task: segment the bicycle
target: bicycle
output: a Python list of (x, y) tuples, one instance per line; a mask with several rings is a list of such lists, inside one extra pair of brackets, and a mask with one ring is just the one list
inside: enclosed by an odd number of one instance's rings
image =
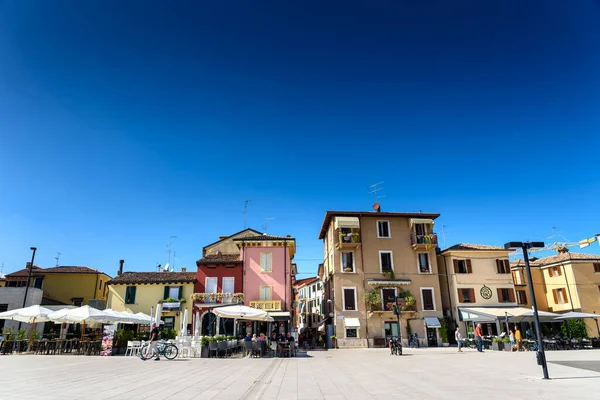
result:
[(416, 334), (412, 334), (409, 339), (409, 344), (410, 348), (420, 348), (420, 345), (418, 340), (418, 336)]
[[(162, 355), (168, 360), (172, 360), (176, 358), (178, 354), (179, 350), (176, 345), (163, 341), (158, 341), (156, 348), (156, 353), (158, 356)], [(147, 353), (148, 349), (148, 344), (145, 344), (140, 350), (140, 358), (144, 360)]]
[(402, 355), (402, 346), (400, 342), (396, 337), (392, 337), (389, 341), (390, 355)]

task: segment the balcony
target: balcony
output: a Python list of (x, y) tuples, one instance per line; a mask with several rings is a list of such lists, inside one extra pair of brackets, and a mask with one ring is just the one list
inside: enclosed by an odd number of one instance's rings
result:
[(194, 293), (191, 297), (194, 302), (198, 303), (211, 304), (220, 303), (225, 304), (229, 303), (233, 304), (244, 303), (244, 293), (202, 293)]
[(427, 250), (435, 248), (438, 244), (438, 238), (436, 233), (417, 233), (413, 232), (411, 235), (411, 244), (414, 249), (427, 249)]
[(352, 249), (356, 248), (360, 245), (361, 241), (360, 237), (360, 233), (358, 229), (341, 229), (338, 233), (338, 238), (337, 247), (340, 249)]
[(263, 300), (259, 301), (251, 301), (249, 302), (249, 306), (253, 308), (266, 311), (273, 310), (281, 310), (281, 301), (279, 300)]

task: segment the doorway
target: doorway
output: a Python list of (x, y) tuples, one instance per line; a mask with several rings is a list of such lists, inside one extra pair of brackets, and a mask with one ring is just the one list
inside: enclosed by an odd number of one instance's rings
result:
[(384, 329), (386, 341), (386, 344), (393, 337), (398, 337), (399, 330), (398, 329), (398, 323), (394, 321), (387, 321), (385, 322), (384, 323)]
[(438, 347), (437, 334), (437, 329), (435, 328), (429, 328), (428, 326), (427, 331), (427, 339), (428, 347)]

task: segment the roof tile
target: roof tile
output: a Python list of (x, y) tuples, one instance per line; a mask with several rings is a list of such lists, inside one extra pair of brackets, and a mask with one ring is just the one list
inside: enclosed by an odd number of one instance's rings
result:
[[(577, 253), (566, 252), (564, 253), (559, 253), (548, 257), (537, 259), (530, 261), (530, 266), (543, 266), (550, 265), (561, 262), (574, 261), (591, 261), (600, 262), (600, 255), (591, 254)], [(519, 259), (511, 262), (511, 266), (516, 267), (525, 265), (523, 259)]]
[(196, 281), (196, 272), (124, 272), (124, 273), (108, 281), (107, 284), (141, 284), (148, 283), (146, 284), (159, 283), (192, 283)]
[(210, 254), (206, 255), (195, 263), (198, 265), (201, 264), (211, 264), (234, 263), (241, 263), (239, 252), (238, 254), (223, 254), (219, 253), (217, 254)]
[(494, 250), (509, 251), (504, 248), (505, 247), (477, 244), (460, 243), (442, 250), (442, 252), (451, 251), (496, 251)]

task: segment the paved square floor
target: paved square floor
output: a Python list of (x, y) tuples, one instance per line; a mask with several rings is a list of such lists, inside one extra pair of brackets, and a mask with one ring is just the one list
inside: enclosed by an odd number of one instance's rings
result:
[(344, 350), (310, 352), (296, 359), (180, 359), (172, 361), (143, 361), (134, 357), (41, 356), (18, 355), (0, 356), (0, 399), (221, 399), (485, 399), (598, 399), (600, 386), (600, 350), (548, 352), (550, 381), (541, 380), (541, 369), (535, 362), (534, 353), (485, 352), (481, 354), (469, 349), (463, 354), (457, 354), (454, 348), (405, 350), (405, 356), (390, 356), (386, 349)]

